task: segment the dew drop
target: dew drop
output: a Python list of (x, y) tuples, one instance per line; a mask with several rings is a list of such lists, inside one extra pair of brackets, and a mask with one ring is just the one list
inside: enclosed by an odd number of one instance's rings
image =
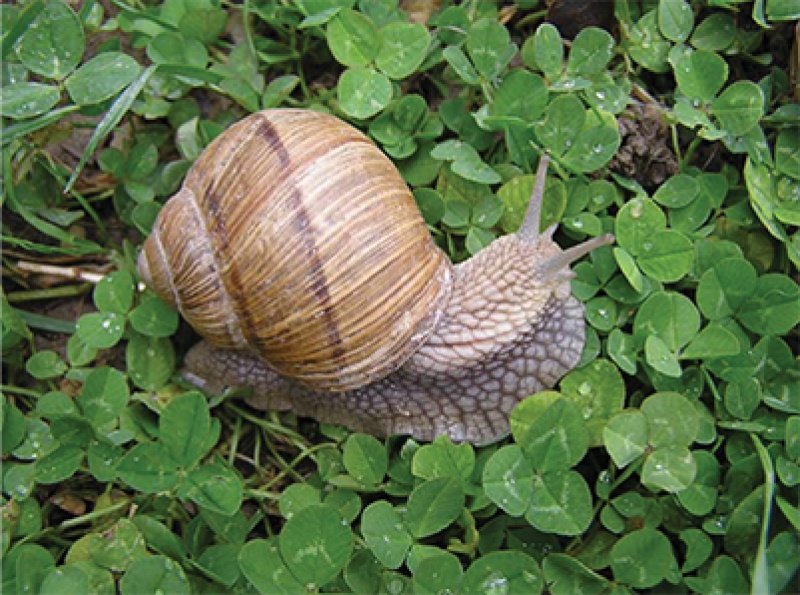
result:
[(488, 595), (504, 595), (509, 592), (508, 580), (505, 576), (498, 572), (492, 572), (482, 584), (482, 591)]

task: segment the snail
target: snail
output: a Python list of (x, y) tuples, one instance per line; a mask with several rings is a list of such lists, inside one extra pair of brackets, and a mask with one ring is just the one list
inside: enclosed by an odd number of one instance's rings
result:
[(308, 110), (278, 109), (258, 112), (233, 125), (210, 144), (192, 166), (180, 190), (162, 207), (137, 262), (140, 278), (163, 299), (172, 304), (205, 340), (192, 347), (185, 357), (183, 377), (208, 392), (219, 393), (230, 387), (251, 387), (248, 402), (257, 409), (285, 410), (377, 435), (407, 434), (424, 441), (446, 433), (452, 440), (486, 444), (509, 433), (508, 413), (522, 399), (554, 384), (578, 363), (586, 337), (583, 308), (570, 292), (570, 263), (614, 238), (606, 234), (563, 250), (552, 240), (555, 225), (540, 233), (540, 213), (548, 159), (541, 157), (530, 204), (519, 231), (498, 239), (466, 261), (454, 266), (432, 240), (411, 194), (392, 162), (361, 132), (333, 116)]

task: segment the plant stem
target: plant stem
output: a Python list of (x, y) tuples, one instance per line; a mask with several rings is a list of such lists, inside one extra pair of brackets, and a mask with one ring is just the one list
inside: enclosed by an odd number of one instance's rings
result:
[(33, 301), (72, 297), (84, 295), (94, 286), (90, 283), (83, 283), (75, 285), (67, 285), (44, 289), (26, 290), (8, 293), (7, 298), (10, 303), (21, 303)]
[(4, 384), (0, 384), (0, 391), (36, 398), (38, 399), (41, 395), (40, 392), (25, 388), (11, 385)]
[(695, 136), (692, 140), (685, 152), (682, 159), (680, 160), (679, 169), (680, 171), (684, 171), (688, 166), (695, 151), (703, 139), (699, 136)]
[[(310, 456), (319, 450), (330, 447), (329, 443), (322, 443), (306, 449), (301, 452), (277, 474), (268, 482), (263, 487), (268, 489), (277, 483), (288, 474), (296, 475), (294, 469), (301, 461)], [(303, 482), (303, 478), (299, 478), (299, 481)]]
[(122, 500), (106, 508), (95, 510), (84, 515), (63, 521), (59, 526), (59, 529), (66, 529), (95, 520), (130, 505), (130, 501), (126, 500)]

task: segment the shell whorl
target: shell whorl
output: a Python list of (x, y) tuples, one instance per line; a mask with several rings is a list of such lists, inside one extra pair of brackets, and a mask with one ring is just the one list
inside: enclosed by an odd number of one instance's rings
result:
[(163, 207), (140, 258), (140, 272), (147, 285), (176, 306), (195, 329), (216, 346), (253, 349), (278, 373), (319, 389), (344, 390), (367, 384), (399, 367), (429, 335), (449, 297), (452, 272), (446, 256), (433, 244), (411, 194), (390, 161), (360, 132), (331, 116), (305, 110), (268, 110), (251, 116), (231, 127), (207, 148), (189, 172), (181, 190)]

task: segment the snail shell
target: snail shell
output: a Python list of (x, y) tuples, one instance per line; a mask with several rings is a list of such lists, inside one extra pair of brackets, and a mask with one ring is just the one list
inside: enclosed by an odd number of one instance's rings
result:
[(205, 339), (217, 347), (251, 350), (278, 373), (313, 388), (340, 391), (363, 386), (394, 371), (423, 343), (435, 326), (450, 295), (452, 272), (448, 258), (433, 244), (413, 198), (393, 164), (359, 131), (331, 116), (313, 111), (281, 109), (257, 112), (229, 128), (206, 148), (189, 172), (182, 187), (163, 207), (139, 258), (140, 277), (157, 293), (172, 304)]

